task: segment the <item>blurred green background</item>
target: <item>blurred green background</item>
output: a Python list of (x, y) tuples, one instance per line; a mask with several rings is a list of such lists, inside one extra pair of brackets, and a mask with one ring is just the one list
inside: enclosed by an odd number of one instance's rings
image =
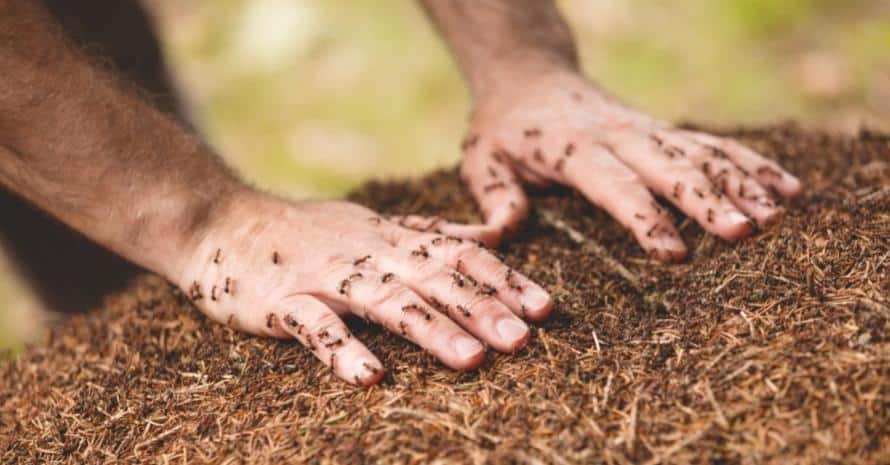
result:
[[(369, 178), (415, 176), (435, 168), (454, 164), (469, 105), (468, 97), (448, 54), (413, 2), (406, 0), (194, 0), (187, 2), (150, 0), (171, 62), (203, 131), (224, 156), (255, 184), (297, 197), (338, 196)], [(566, 0), (559, 3), (574, 29), (586, 70), (603, 86), (638, 107), (667, 120), (691, 120), (720, 125), (755, 124), (794, 119), (806, 125), (852, 131), (862, 124), (890, 130), (890, 1), (874, 0)], [(40, 310), (15, 279), (8, 266), (0, 263), (0, 348), (20, 348), (25, 341), (38, 340), (49, 316)]]

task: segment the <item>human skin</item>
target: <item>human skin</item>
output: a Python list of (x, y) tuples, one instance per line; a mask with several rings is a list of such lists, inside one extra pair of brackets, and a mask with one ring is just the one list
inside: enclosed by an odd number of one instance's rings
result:
[[(351, 314), (375, 322), (423, 347), (453, 369), (472, 369), (483, 361), (486, 345), (502, 352), (518, 351), (530, 337), (524, 320), (542, 320), (551, 312), (552, 300), (543, 289), (509, 268), (477, 244), (456, 236), (474, 237), (494, 244), (517, 226), (529, 209), (519, 182), (560, 182), (575, 186), (629, 227), (649, 250), (663, 258), (678, 258), (685, 251), (666, 215), (652, 201), (647, 186), (664, 193), (683, 183), (677, 204), (711, 231), (733, 239), (751, 232), (745, 210), (764, 223), (779, 215), (764, 186), (790, 195), (800, 188), (795, 179), (769, 162), (726, 140), (674, 130), (611, 100), (579, 74), (572, 39), (551, 2), (428, 0), (422, 2), (450, 45), (471, 87), (475, 107), (462, 170), (486, 217), (486, 225), (458, 225), (411, 216), (394, 223), (365, 208), (345, 202), (292, 202), (252, 189), (237, 179), (202, 141), (169, 116), (152, 107), (128, 85), (71, 46), (39, 2), (0, 0), (0, 147), (0, 185), (107, 248), (177, 284), (208, 317), (255, 335), (299, 339), (346, 381), (366, 385), (380, 381), (384, 368), (376, 357), (350, 333), (340, 317)], [(714, 176), (726, 178), (726, 185), (708, 178), (699, 160), (708, 159)], [(731, 202), (734, 191), (758, 198)], [(715, 181), (726, 190), (719, 195), (711, 187)], [(751, 172), (746, 177), (731, 161)]]
[[(73, 47), (39, 1), (0, 0), (0, 169), (0, 185), (112, 251), (178, 285), (208, 317), (252, 334), (300, 340), (347, 382), (368, 385), (379, 381), (385, 372), (381, 362), (347, 328), (340, 317), (356, 314), (416, 343), (455, 369), (473, 369), (484, 360), (486, 347), (512, 353), (526, 344), (530, 332), (524, 320), (541, 320), (548, 315), (553, 303), (545, 290), (506, 266), (476, 242), (431, 232), (418, 232), (381, 219), (375, 212), (348, 202), (292, 202), (252, 189), (237, 179), (202, 141), (174, 119), (148, 104), (135, 90)], [(84, 273), (90, 273), (90, 263), (83, 263)]]
[(547, 185), (554, 182), (573, 187), (631, 231), (645, 251), (665, 261), (682, 259), (688, 252), (667, 212), (655, 200), (656, 195), (668, 200), (706, 230), (728, 240), (738, 240), (777, 220), (783, 211), (772, 194), (790, 198), (800, 192), (800, 182), (781, 167), (731, 139), (676, 128), (633, 109), (611, 97), (581, 73), (572, 34), (551, 0), (420, 0), (423, 6), (447, 41), (472, 91), (473, 107), (469, 130), (463, 145), (462, 175), (478, 202), (485, 219), (485, 225), (459, 225), (414, 216), (396, 219), (405, 225), (423, 228), (432, 224), (444, 231), (474, 236), (494, 245), (506, 234), (515, 231), (530, 209), (521, 184)]

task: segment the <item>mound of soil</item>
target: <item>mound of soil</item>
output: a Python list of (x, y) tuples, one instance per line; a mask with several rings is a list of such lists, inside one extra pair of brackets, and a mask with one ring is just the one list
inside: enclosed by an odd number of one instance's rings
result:
[[(620, 226), (572, 192), (549, 190), (534, 193), (535, 212), (519, 236), (501, 248), (506, 261), (545, 285), (558, 300), (554, 317), (537, 327), (528, 348), (513, 356), (491, 354), (483, 368), (467, 374), (448, 370), (422, 351), (371, 326), (354, 328), (390, 369), (383, 384), (366, 390), (339, 382), (299, 344), (245, 336), (206, 319), (177, 291), (157, 277), (144, 277), (100, 308), (55, 330), (46, 345), (30, 348), (0, 369), (0, 463), (558, 463), (890, 463), (890, 141), (890, 137), (866, 132), (854, 138), (807, 132), (790, 126), (731, 133), (799, 174), (808, 188), (781, 223), (738, 244), (724, 243), (677, 215), (692, 256), (683, 264), (667, 266), (652, 262)], [(370, 183), (351, 198), (387, 213), (422, 211), (461, 220), (475, 220), (475, 207), (454, 172), (441, 172), (411, 183)]]

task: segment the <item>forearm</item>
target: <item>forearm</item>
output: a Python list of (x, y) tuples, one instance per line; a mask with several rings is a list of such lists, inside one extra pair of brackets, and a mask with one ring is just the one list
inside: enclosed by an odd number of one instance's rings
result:
[(528, 71), (545, 70), (554, 66), (575, 69), (578, 65), (577, 53), (571, 32), (559, 13), (552, 0), (419, 0), (422, 6), (448, 44), (474, 95), (480, 95), (499, 83), (499, 79), (515, 79), (515, 75), (505, 72), (509, 70)]
[(0, 110), (0, 184), (89, 237), (141, 265), (169, 276), (176, 272), (181, 251), (206, 222), (215, 206), (242, 187), (196, 136), (186, 132), (170, 118), (152, 108), (134, 92), (69, 46), (38, 2), (0, 1)]

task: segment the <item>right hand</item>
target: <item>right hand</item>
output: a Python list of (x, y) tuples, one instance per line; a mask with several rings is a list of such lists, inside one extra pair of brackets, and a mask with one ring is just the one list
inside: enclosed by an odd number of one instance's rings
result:
[(292, 202), (252, 192), (234, 201), (201, 233), (176, 282), (203, 312), (215, 320), (255, 335), (298, 339), (345, 381), (363, 385), (374, 384), (382, 378), (385, 367), (357, 338), (352, 336), (340, 317), (349, 313), (377, 323), (419, 345), (452, 368), (464, 370), (476, 368), (483, 361), (486, 344), (502, 352), (513, 352), (524, 346), (529, 338), (528, 320), (546, 319), (553, 304), (548, 293), (474, 242), (438, 234), (419, 232), (391, 223), (369, 209), (347, 202)]

